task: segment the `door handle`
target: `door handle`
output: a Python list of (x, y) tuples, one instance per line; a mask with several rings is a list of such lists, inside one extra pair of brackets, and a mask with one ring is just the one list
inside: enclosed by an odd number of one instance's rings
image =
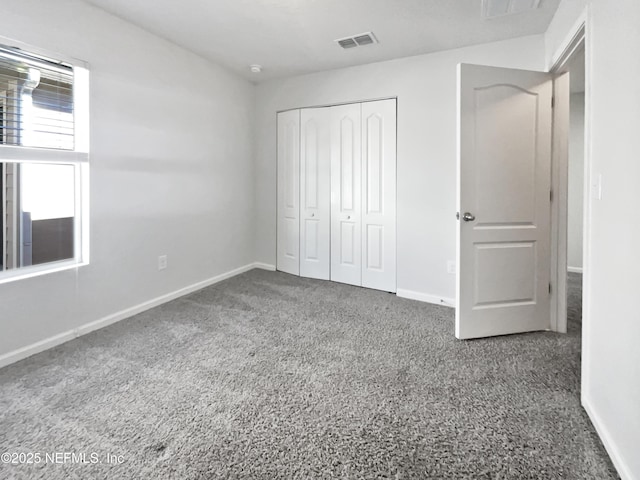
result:
[(468, 212), (465, 212), (462, 218), (466, 222), (474, 221), (476, 219), (474, 215)]
[(313, 213), (312, 212), (310, 216), (313, 217), (316, 215)]

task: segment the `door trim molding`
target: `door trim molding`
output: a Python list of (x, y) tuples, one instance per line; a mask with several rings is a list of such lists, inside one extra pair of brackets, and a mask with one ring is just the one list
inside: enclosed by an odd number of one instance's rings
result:
[(587, 34), (587, 27), (589, 15), (589, 7), (587, 6), (577, 19), (572, 28), (568, 31), (567, 35), (561, 43), (557, 50), (551, 58), (547, 70), (551, 73), (559, 72), (565, 67), (572, 56), (581, 45), (586, 42)]
[(388, 100), (396, 100), (397, 103), (398, 96), (387, 96), (385, 97), (374, 98), (352, 101), (348, 101), (325, 104), (308, 105), (279, 110), (276, 112), (277, 114), (294, 110), (313, 108), (327, 108), (339, 106), (375, 102), (379, 101)]
[(581, 15), (576, 25), (574, 25), (572, 32), (565, 38), (559, 51), (555, 55), (548, 68), (550, 73), (558, 72), (562, 71), (576, 51), (584, 44), (586, 37), (586, 10)]
[(551, 188), (553, 193), (553, 199), (551, 205), (551, 249), (550, 280), (552, 285), (550, 303), (550, 330), (561, 333), (567, 333), (567, 256), (568, 234), (567, 230), (568, 220), (568, 166), (570, 123), (570, 81), (567, 73), (554, 77), (553, 84), (555, 104), (552, 114)]

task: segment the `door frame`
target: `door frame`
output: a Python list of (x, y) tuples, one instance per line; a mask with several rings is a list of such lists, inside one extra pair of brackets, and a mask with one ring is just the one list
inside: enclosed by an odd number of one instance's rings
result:
[[(559, 48), (551, 58), (548, 67), (550, 73), (562, 73), (579, 48), (585, 47), (585, 99), (584, 156), (583, 223), (583, 274), (582, 339), (582, 393), (587, 389), (586, 364), (588, 360), (587, 350), (589, 343), (591, 308), (590, 298), (591, 286), (591, 249), (590, 245), (591, 227), (591, 160), (592, 156), (591, 141), (591, 40), (590, 9), (588, 5), (565, 37)], [(551, 330), (563, 333), (567, 332), (567, 262), (568, 194), (568, 139), (558, 138), (554, 136), (552, 166), (552, 186), (555, 196), (552, 206), (552, 282), (556, 287), (552, 289), (551, 310)], [(560, 95), (570, 95), (569, 89), (560, 84)], [(555, 119), (558, 112), (554, 111), (554, 121), (562, 119)]]
[[(569, 113), (554, 108), (554, 134), (552, 150), (552, 190), (554, 194), (552, 205), (552, 245), (551, 260), (552, 270), (551, 275), (552, 283), (550, 320), (551, 330), (562, 333), (567, 333), (567, 239), (568, 217), (568, 130), (565, 136), (561, 135), (560, 124), (568, 126), (569, 118), (561, 118)], [(586, 9), (565, 39), (551, 61), (548, 72), (560, 75), (578, 49), (585, 46), (585, 64), (588, 62), (587, 55), (587, 12)], [(554, 82), (554, 96), (559, 97), (570, 96), (569, 86), (559, 76)], [(585, 178), (585, 186), (589, 185), (588, 167), (590, 154), (588, 150), (587, 133), (587, 111), (585, 111)], [(587, 204), (585, 199), (583, 238), (584, 256), (588, 253), (586, 236), (588, 219)], [(587, 99), (589, 86), (588, 71), (585, 65), (585, 107), (589, 108)], [(583, 270), (586, 262), (583, 258)], [(588, 187), (583, 191), (588, 193)]]
[[(585, 8), (572, 27), (568, 30), (564, 40), (551, 59), (547, 69), (551, 72), (560, 72), (582, 42), (585, 49), (585, 113), (584, 136), (583, 225), (583, 264), (582, 299), (581, 392), (581, 404), (587, 414), (615, 468), (622, 478), (631, 478), (628, 470), (619, 455), (611, 438), (598, 414), (594, 409), (588, 394), (591, 390), (591, 379), (590, 375), (592, 363), (591, 345), (593, 316), (592, 298), (594, 275), (592, 269), (592, 243), (593, 231), (591, 218), (596, 200), (592, 194), (592, 181), (597, 172), (593, 172), (593, 91), (592, 87), (593, 71), (593, 21), (592, 7), (589, 3)], [(560, 223), (557, 227), (566, 232), (567, 224)], [(568, 191), (568, 183), (559, 185)], [(560, 265), (555, 263), (554, 267), (558, 269)], [(566, 321), (566, 300), (564, 314)], [(566, 273), (563, 274), (566, 282)]]

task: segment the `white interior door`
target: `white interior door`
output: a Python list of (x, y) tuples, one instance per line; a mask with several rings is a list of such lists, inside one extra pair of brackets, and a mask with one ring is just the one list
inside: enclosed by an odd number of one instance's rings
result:
[(300, 275), (306, 277), (329, 280), (330, 276), (330, 184), (331, 169), (330, 142), (330, 108), (309, 108), (301, 110), (301, 124), (300, 195), (301, 207), (300, 214), (301, 218), (300, 229)]
[(331, 131), (331, 280), (356, 285), (362, 285), (361, 242), (361, 124), (361, 103), (331, 107), (330, 127)]
[(362, 286), (392, 292), (396, 292), (396, 99), (362, 103), (362, 105), (362, 227)]
[(550, 199), (553, 79), (551, 74), (472, 65), (460, 65), (458, 72), (459, 105), (458, 208), (460, 219), (458, 226), (456, 337), (464, 339), (550, 329)]
[(300, 110), (279, 113), (277, 121), (277, 226), (277, 269), (284, 272), (298, 275), (300, 271), (300, 258), (299, 254), (300, 238), (300, 198), (299, 194), (300, 176)]

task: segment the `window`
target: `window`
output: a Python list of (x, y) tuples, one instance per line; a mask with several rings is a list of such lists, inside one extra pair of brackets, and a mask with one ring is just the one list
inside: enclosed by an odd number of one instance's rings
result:
[(67, 59), (6, 40), (0, 40), (0, 212), (1, 216), (0, 239), (0, 282), (74, 267), (88, 262), (88, 71), (83, 62)]

